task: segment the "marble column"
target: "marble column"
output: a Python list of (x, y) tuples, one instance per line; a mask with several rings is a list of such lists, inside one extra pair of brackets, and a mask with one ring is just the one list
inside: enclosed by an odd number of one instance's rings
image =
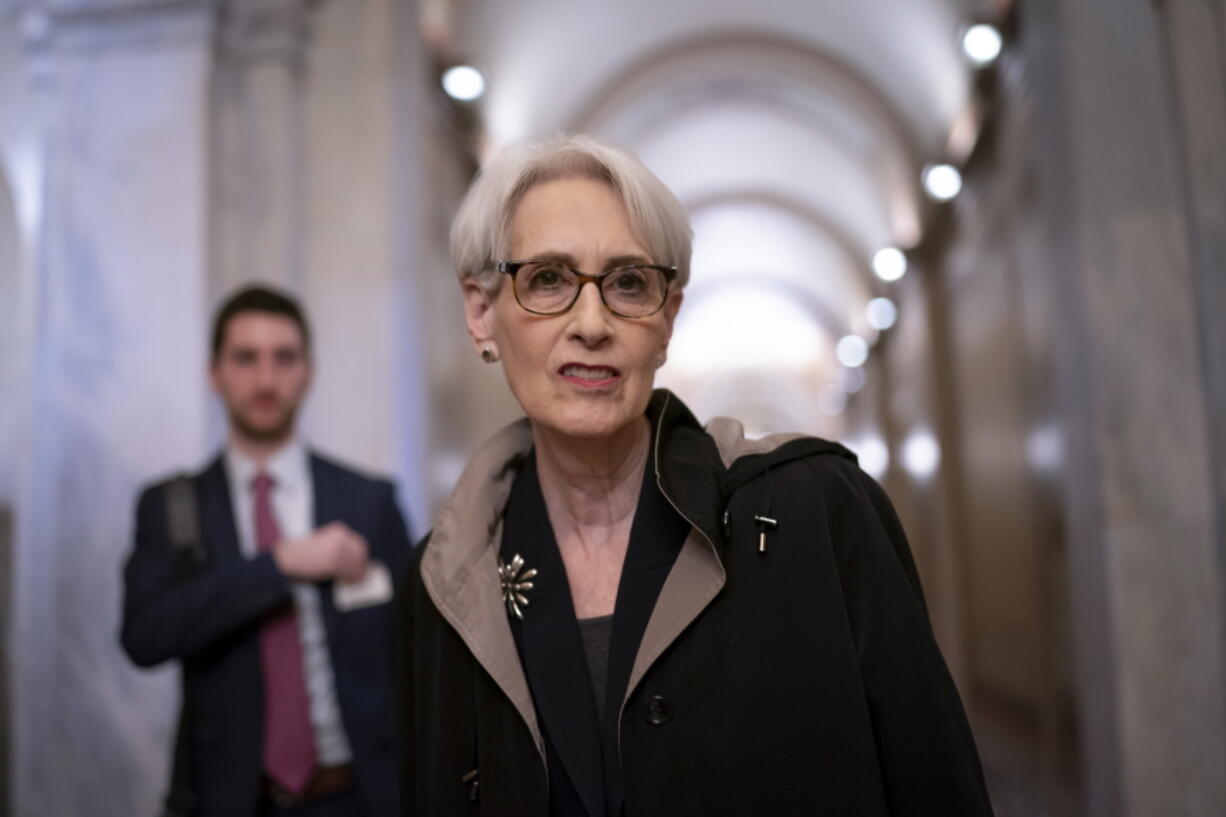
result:
[[(1218, 420), (1210, 425), (1218, 556), (1226, 566), (1226, 421), (1226, 322), (1220, 317), (1226, 314), (1226, 149), (1226, 64), (1226, 2), (1205, 2), (1201, 0), (1170, 0), (1163, 11), (1168, 51), (1173, 68), (1173, 81), (1179, 114), (1192, 262), (1196, 272), (1198, 316), (1209, 416)], [(1221, 633), (1226, 640), (1226, 617)]]
[(28, 7), (22, 20), (27, 77), (36, 104), (22, 114), (36, 118), (43, 179), (34, 245), (29, 420), (25, 427), (13, 558), (12, 607), (13, 812), (17, 817), (76, 814), (103, 817), (151, 814), (164, 785), (175, 690), (172, 670), (138, 673), (123, 658), (117, 645), (122, 561), (130, 546), (136, 486), (155, 475), (198, 463), (205, 450), (205, 250), (208, 87), (212, 10), (208, 2), (78, 2)]
[[(6, 173), (0, 164), (0, 393), (6, 396), (0, 403), (0, 638), (9, 632), (11, 588), (6, 579), (12, 575), (11, 565), (13, 510), (16, 497), (21, 426), (24, 412), (23, 368), (25, 347), (20, 314), (21, 293), (26, 285), (14, 208)], [(0, 645), (0, 815), (8, 798), (10, 700), (8, 679), (10, 662), (8, 644)]]
[(1047, 268), (1033, 271), (1046, 279), (1055, 332), (1062, 412), (1066, 419), (1066, 483), (1071, 604), (1076, 644), (1086, 809), (1088, 817), (1215, 817), (1226, 812), (1226, 670), (1223, 646), (1223, 564), (1216, 546), (1207, 368), (1200, 321), (1221, 319), (1201, 311), (1185, 176), (1189, 155), (1182, 141), (1170, 54), (1162, 30), (1163, 4), (1134, 0), (1037, 0), (1022, 4), (1026, 57), (1036, 90), (1036, 141), (1032, 158), (1039, 177), (1051, 253)]
[(425, 482), (430, 406), (426, 391), (427, 347), (420, 320), (431, 308), (420, 303), (428, 287), (420, 278), (440, 273), (420, 262), (420, 97), (425, 68), (414, 2), (407, 0), (347, 0), (328, 4), (303, 0), (231, 0), (221, 6), (213, 91), (210, 295), (215, 300), (247, 281), (266, 280), (300, 297), (313, 327), (316, 379), (301, 421), (306, 438), (325, 452), (376, 472), (396, 475), (416, 533), (428, 526)]
[(439, 218), (435, 210), (423, 211), (421, 100), (426, 68), (417, 22), (416, 3), (405, 0), (346, 0), (319, 5), (312, 19), (304, 90), (303, 135), (305, 184), (303, 258), (299, 290), (315, 326), (316, 381), (302, 421), (307, 437), (324, 451), (374, 471), (395, 476), (413, 532), (419, 535), (429, 526), (427, 472), (433, 394), (427, 390), (428, 367), (439, 344), (421, 322), (441, 310), (460, 326), (458, 298), (440, 306), (429, 298), (439, 280), (456, 296), (446, 267), (428, 263), (423, 248), (423, 213)]
[(216, 298), (250, 279), (262, 279), (291, 290), (300, 288), (304, 257), (304, 213), (308, 174), (304, 165), (304, 101), (305, 69), (311, 13), (316, 3), (309, 0), (231, 0), (220, 4), (216, 56), (212, 79), (213, 117), (211, 125), (212, 153), (212, 293)]

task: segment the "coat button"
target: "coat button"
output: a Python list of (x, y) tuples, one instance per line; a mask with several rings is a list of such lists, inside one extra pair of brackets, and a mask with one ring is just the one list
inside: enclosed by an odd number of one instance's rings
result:
[(726, 508), (723, 513), (721, 522), (722, 532), (726, 540), (731, 538), (730, 510)]
[(662, 726), (670, 720), (672, 713), (672, 706), (666, 699), (660, 696), (653, 696), (647, 702), (644, 707), (644, 716), (647, 721), (653, 725), (658, 726)]

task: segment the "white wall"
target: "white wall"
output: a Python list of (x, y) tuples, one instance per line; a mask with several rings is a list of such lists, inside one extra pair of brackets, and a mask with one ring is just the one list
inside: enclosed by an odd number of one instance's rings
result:
[(152, 677), (132, 670), (117, 651), (121, 561), (130, 545), (134, 489), (153, 475), (200, 460), (205, 444), (204, 387), (199, 367), (204, 339), (203, 275), (208, 41), (204, 17), (188, 12), (136, 20), (108, 19), (81, 26), (69, 15), (33, 32), (21, 62), (28, 95), (3, 98), (4, 116), (37, 127), (29, 156), (43, 170), (32, 216), (32, 293), (21, 301), (31, 332), (19, 363), (30, 412), (18, 423), (23, 466), (18, 473), (16, 537), (12, 581), (14, 623), (10, 633), (15, 815), (126, 814), (150, 813), (162, 787), (173, 687), (165, 673)]

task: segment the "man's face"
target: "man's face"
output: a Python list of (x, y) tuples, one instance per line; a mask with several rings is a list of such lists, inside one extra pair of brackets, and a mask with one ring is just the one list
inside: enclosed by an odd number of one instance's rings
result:
[(275, 442), (288, 438), (293, 432), (297, 410), (310, 383), (312, 372), (303, 335), (297, 323), (289, 317), (273, 313), (250, 311), (238, 313), (230, 319), (224, 330), (221, 347), (211, 365), (210, 376), (213, 389), (225, 403), (232, 428), (250, 439), (262, 442)]

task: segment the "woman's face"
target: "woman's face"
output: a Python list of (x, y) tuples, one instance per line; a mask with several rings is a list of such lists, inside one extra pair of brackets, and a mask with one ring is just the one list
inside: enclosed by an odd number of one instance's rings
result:
[[(603, 305), (597, 285), (582, 285), (577, 301), (567, 312), (550, 316), (533, 315), (518, 305), (509, 279), (493, 297), (471, 281), (464, 283), (467, 324), (478, 351), (493, 344), (501, 357), (508, 384), (531, 420), (566, 436), (591, 438), (612, 435), (629, 427), (644, 414), (651, 393), (655, 370), (663, 361), (681, 298), (680, 291), (670, 291), (663, 309), (648, 318), (630, 319), (616, 316)], [(635, 261), (656, 262), (632, 232), (624, 206), (609, 184), (587, 178), (566, 178), (543, 183), (526, 191), (514, 211), (509, 230), (509, 261), (553, 257), (584, 273), (593, 274)]]

